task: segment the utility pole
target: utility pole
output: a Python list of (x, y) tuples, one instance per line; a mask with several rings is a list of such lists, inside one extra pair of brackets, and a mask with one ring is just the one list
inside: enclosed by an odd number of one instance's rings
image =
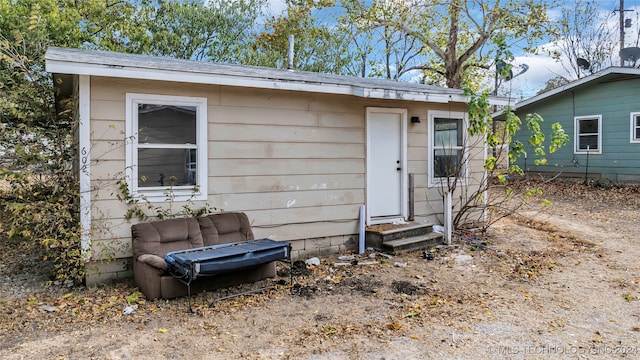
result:
[[(620, 0), (620, 5), (619, 9), (620, 15), (619, 21), (620, 33), (620, 49), (621, 51), (624, 47), (624, 17), (624, 0)], [(624, 60), (621, 55), (620, 60), (620, 66), (624, 68)]]
[[(620, 0), (619, 4), (620, 8), (613, 11), (615, 12), (619, 12), (619, 26), (620, 50), (625, 48), (625, 34), (624, 27), (631, 27), (631, 18), (627, 24), (625, 21), (625, 11), (634, 11), (632, 10), (624, 10), (624, 0)], [(624, 67), (625, 59), (620, 56), (620, 66)]]

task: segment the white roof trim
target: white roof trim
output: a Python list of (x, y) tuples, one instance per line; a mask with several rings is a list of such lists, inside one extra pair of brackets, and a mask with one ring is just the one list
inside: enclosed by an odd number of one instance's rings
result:
[(610, 67), (586, 77), (582, 78), (541, 94), (522, 101), (516, 104), (516, 109), (522, 107), (526, 106), (571, 89), (611, 74), (619, 74), (640, 75), (640, 69), (627, 67)]
[[(58, 74), (69, 74), (194, 83), (322, 93), (355, 96), (365, 98), (444, 103), (453, 102), (468, 103), (468, 98), (461, 90), (444, 88), (419, 84), (377, 79), (351, 77), (326, 74), (236, 65), (209, 63), (150, 56), (88, 50), (70, 49), (51, 47), (46, 52), (46, 71)], [(491, 105), (506, 105), (512, 103), (510, 98), (490, 97)]]

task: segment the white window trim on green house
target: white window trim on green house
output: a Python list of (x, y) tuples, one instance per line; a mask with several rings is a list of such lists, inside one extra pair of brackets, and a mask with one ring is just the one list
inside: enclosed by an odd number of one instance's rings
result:
[(630, 143), (640, 143), (640, 136), (636, 136), (640, 134), (640, 112), (633, 112), (631, 113), (630, 114)]
[[(468, 154), (466, 150), (468, 143), (467, 129), (468, 125), (467, 117), (467, 113), (461, 112), (437, 111), (428, 111), (428, 171), (429, 175), (428, 177), (429, 187), (440, 186), (446, 185), (451, 178), (449, 177), (436, 177), (436, 168), (435, 164), (436, 158), (435, 151), (460, 151), (462, 158), (459, 160), (463, 162), (462, 175), (458, 180), (458, 185), (466, 186), (468, 171)], [(461, 137), (461, 144), (457, 144), (453, 146), (445, 146), (436, 144), (436, 131), (435, 127), (437, 119), (456, 120), (460, 120), (461, 126), (458, 131)]]
[[(602, 115), (590, 115), (586, 116), (578, 116), (574, 117), (574, 154), (602, 154)], [(589, 133), (585, 132), (580, 134), (580, 122), (588, 120), (597, 120), (597, 133)], [(597, 149), (591, 149), (591, 148), (587, 151), (586, 147), (581, 148), (581, 138), (588, 136), (597, 136)]]
[[(207, 98), (148, 94), (126, 93), (126, 178), (130, 193), (135, 198), (143, 197), (152, 202), (160, 202), (165, 201), (169, 195), (167, 190), (171, 190), (171, 198), (176, 201), (197, 200), (207, 200)], [(149, 105), (184, 107), (195, 108), (195, 144), (188, 143), (151, 143), (140, 142), (138, 117), (139, 113), (138, 106), (142, 104)], [(140, 180), (139, 171), (139, 152), (151, 149), (156, 149), (187, 151), (190, 155), (194, 149), (196, 153), (195, 163), (185, 164), (190, 167), (184, 171), (192, 171), (195, 164), (195, 175), (193, 179), (196, 184), (178, 185), (164, 185), (154, 186), (150, 182), (149, 186), (140, 186), (145, 182)], [(168, 184), (170, 179), (166, 179)]]

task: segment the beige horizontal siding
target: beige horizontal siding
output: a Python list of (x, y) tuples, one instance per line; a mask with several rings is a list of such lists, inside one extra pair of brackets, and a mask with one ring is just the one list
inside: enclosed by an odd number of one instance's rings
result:
[(409, 147), (407, 150), (407, 154), (408, 158), (412, 161), (421, 161), (426, 162), (428, 157), (428, 153), (429, 151), (427, 147)]
[(96, 100), (101, 101), (125, 101), (126, 93), (139, 93), (163, 95), (207, 97), (209, 106), (220, 104), (220, 86), (214, 85), (202, 85), (187, 83), (182, 83), (128, 79), (123, 79), (99, 77), (91, 77), (91, 95), (92, 101)]
[(100, 120), (107, 120), (111, 121), (118, 120), (124, 121), (126, 109), (125, 102), (120, 100), (93, 100), (91, 108), (91, 118), (93, 121)]
[(125, 163), (124, 159), (120, 160), (113, 160), (108, 157), (105, 159), (97, 156), (97, 154), (92, 154), (91, 174), (92, 180), (103, 180), (107, 179), (114, 180), (125, 179)]
[(112, 119), (106, 120), (102, 119), (100, 120), (92, 120), (90, 127), (91, 127), (92, 141), (93, 143), (103, 141), (125, 141), (125, 119)]
[[(123, 219), (128, 207), (113, 197), (117, 190), (117, 181), (125, 178), (125, 98), (127, 92), (167, 95), (206, 97), (208, 106), (208, 200), (190, 205), (194, 207), (209, 206), (224, 211), (245, 211), (253, 225), (256, 238), (271, 237), (278, 240), (322, 242), (328, 241), (331, 248), (340, 248), (341, 242), (358, 232), (359, 206), (365, 202), (366, 107), (407, 108), (409, 117), (420, 116), (421, 124), (407, 123), (408, 157), (408, 171), (415, 174), (416, 221), (437, 223), (443, 207), (440, 188), (428, 188), (427, 111), (431, 109), (461, 111), (465, 107), (439, 104), (423, 104), (391, 100), (370, 100), (347, 96), (215, 86), (139, 80), (123, 80), (95, 77), (91, 81), (91, 110), (93, 202), (93, 250), (96, 260), (130, 256), (131, 226), (136, 221)], [(179, 209), (184, 203), (153, 203), (157, 207)], [(315, 251), (316, 247), (306, 244), (300, 251)], [(483, 161), (474, 153), (473, 166)], [(123, 269), (117, 268), (115, 272), (121, 275)]]
[(242, 124), (265, 125), (298, 126), (318, 126), (317, 114), (301, 109), (290, 109), (284, 110), (287, 116), (283, 116), (283, 109), (273, 108), (269, 108), (229, 106), (209, 106), (209, 123), (215, 127), (219, 124), (228, 124), (237, 125)]
[(326, 94), (313, 94), (310, 98), (308, 104), (308, 110), (311, 111), (348, 113), (364, 115), (366, 106), (378, 106), (378, 101), (367, 101), (367, 100), (349, 96), (338, 96)]
[(407, 141), (410, 147), (421, 147), (426, 149), (428, 144), (428, 141), (427, 134), (425, 133), (420, 132), (420, 133), (409, 132), (407, 136)]
[[(358, 222), (354, 220), (346, 222), (319, 222), (300, 224), (283, 224), (277, 227), (267, 227), (255, 226), (253, 230), (256, 238), (271, 238), (275, 240), (285, 241), (289, 241), (301, 239), (307, 239), (317, 237), (315, 234), (323, 234), (323, 237), (336, 236), (348, 234), (358, 234)], [(249, 213), (249, 217), (253, 217), (253, 213)]]
[(356, 158), (364, 158), (364, 144), (309, 143), (266, 142), (232, 141), (234, 142), (222, 141), (211, 143), (208, 149), (209, 159), (258, 159), (279, 158), (283, 159), (302, 158), (306, 158), (325, 159), (329, 158), (336, 159), (347, 157)]
[(427, 174), (428, 163), (426, 161), (414, 160), (409, 160), (407, 163), (409, 173), (420, 174)]
[(224, 209), (267, 210), (272, 209), (283, 209), (313, 207), (356, 204), (364, 204), (364, 191), (348, 189), (344, 190), (327, 190), (303, 191), (256, 193), (234, 194), (224, 194), (220, 195), (221, 204), (213, 204)]
[(364, 190), (364, 174), (334, 174), (319, 176), (312, 174), (305, 174), (301, 175), (280, 175), (266, 176), (262, 175), (252, 176), (224, 177), (209, 177), (209, 189), (211, 193), (244, 193), (269, 192), (300, 191), (330, 189), (360, 189)]
[(107, 160), (122, 161), (125, 157), (126, 150), (125, 146), (125, 140), (109, 140), (93, 141), (90, 151), (91, 151), (91, 156), (93, 160)]
[[(361, 129), (364, 128), (364, 112), (353, 113), (325, 112), (318, 112), (318, 126), (324, 126), (333, 128), (338, 127), (352, 127)], [(334, 109), (328, 109), (331, 111), (337, 111)]]
[(364, 143), (364, 133), (363, 129), (348, 128), (326, 128), (318, 127), (286, 126), (231, 124), (210, 124), (208, 135), (209, 142), (222, 141), (247, 141), (270, 142), (307, 142), (320, 143), (324, 142), (331, 143)]
[(363, 159), (345, 159), (209, 159), (209, 172), (210, 176), (245, 176), (268, 175), (293, 175), (316, 174), (321, 177), (324, 174), (356, 174), (364, 172), (364, 163)]
[(233, 87), (224, 87), (220, 95), (220, 104), (226, 106), (248, 107), (257, 108), (286, 109), (309, 110), (309, 98), (308, 94), (303, 94), (291, 91), (273, 91), (253, 89), (248, 89)]

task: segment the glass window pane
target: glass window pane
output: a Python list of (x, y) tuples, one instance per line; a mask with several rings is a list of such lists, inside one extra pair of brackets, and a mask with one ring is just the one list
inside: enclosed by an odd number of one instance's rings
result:
[(196, 185), (196, 149), (138, 149), (138, 187), (173, 186), (192, 186)]
[(462, 120), (458, 119), (454, 119), (434, 118), (434, 128), (435, 132), (434, 137), (434, 146), (441, 147), (445, 147), (462, 146)]
[(580, 141), (579, 148), (583, 150), (586, 150), (588, 145), (589, 146), (589, 150), (597, 150), (598, 148), (598, 135), (582, 135), (579, 137)]
[(196, 144), (196, 107), (190, 106), (156, 105), (148, 104), (138, 104), (138, 142), (154, 144), (160, 143), (167, 144)]
[(635, 139), (640, 139), (640, 127), (636, 127), (635, 130)]
[(580, 120), (579, 123), (579, 132), (580, 134), (593, 133), (598, 133), (598, 119), (590, 119), (586, 120)]
[[(434, 177), (451, 177), (456, 176), (459, 167), (462, 153), (462, 150), (439, 150), (434, 150)], [(459, 169), (461, 171), (463, 169)]]

